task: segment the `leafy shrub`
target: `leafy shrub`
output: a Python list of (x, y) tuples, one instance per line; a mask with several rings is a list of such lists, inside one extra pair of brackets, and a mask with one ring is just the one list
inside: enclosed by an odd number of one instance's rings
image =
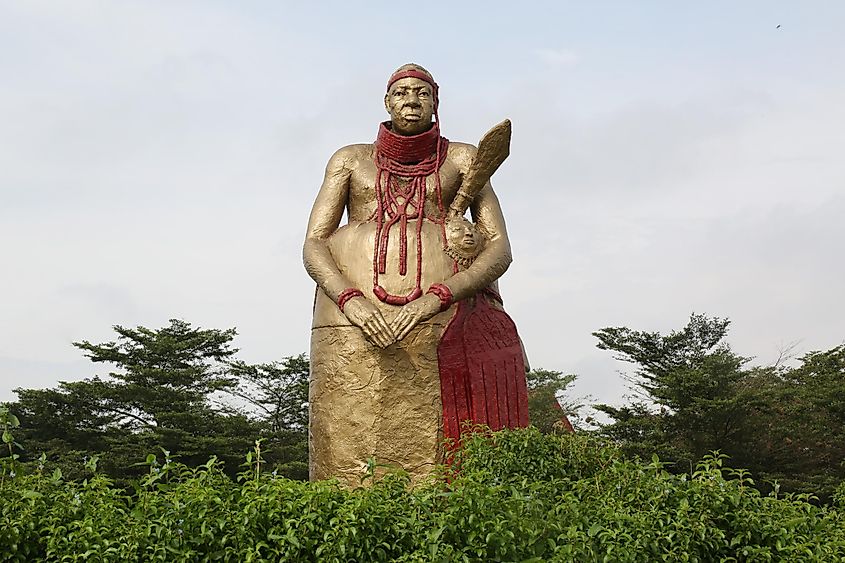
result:
[(0, 558), (6, 561), (325, 561), (329, 562), (576, 561), (580, 562), (725, 561), (839, 561), (845, 559), (845, 522), (837, 509), (815, 506), (802, 497), (761, 496), (744, 472), (724, 468), (721, 456), (708, 457), (691, 477), (667, 473), (656, 458), (650, 464), (626, 459), (616, 449), (593, 438), (579, 435), (543, 435), (534, 429), (473, 435), (467, 441), (451, 469), (412, 489), (405, 474), (394, 471), (366, 487), (345, 491), (332, 481), (304, 483), (261, 471), (261, 456), (250, 456), (247, 469), (236, 482), (225, 475), (216, 459), (192, 470), (167, 458), (148, 457), (149, 473), (130, 493), (95, 472), (89, 479), (74, 483), (44, 469), (6, 479), (0, 487)]

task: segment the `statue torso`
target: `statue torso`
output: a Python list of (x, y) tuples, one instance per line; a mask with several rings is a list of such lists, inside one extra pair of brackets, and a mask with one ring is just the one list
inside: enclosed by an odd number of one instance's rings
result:
[[(399, 312), (399, 307), (382, 303), (375, 298), (373, 292), (373, 258), (377, 226), (373, 216), (377, 208), (376, 185), (377, 168), (373, 158), (373, 145), (354, 145), (346, 148), (350, 151), (348, 165), (351, 170), (347, 201), (348, 223), (339, 227), (329, 238), (328, 245), (339, 270), (376, 305), (380, 308), (388, 322)], [(399, 275), (398, 268), (400, 237), (400, 225), (394, 225), (390, 232), (387, 259), (387, 271), (379, 276), (379, 283), (392, 294), (405, 295), (415, 287), (417, 258), (416, 220), (410, 220), (407, 229), (407, 274)], [(421, 228), (422, 289), (445, 280), (453, 274), (453, 261), (444, 251), (443, 226), (437, 222), (425, 220)], [(446, 158), (440, 169), (441, 191), (443, 211), (447, 209), (460, 186), (464, 171), (463, 154), (469, 145), (451, 144)], [(346, 325), (351, 324), (331, 300), (318, 290), (312, 327)], [(442, 217), (434, 177), (429, 176), (426, 181), (426, 217)]]

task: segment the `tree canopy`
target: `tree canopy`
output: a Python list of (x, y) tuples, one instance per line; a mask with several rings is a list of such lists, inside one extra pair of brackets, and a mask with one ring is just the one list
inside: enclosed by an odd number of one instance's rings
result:
[(673, 462), (677, 471), (690, 471), (703, 456), (717, 450), (731, 457), (733, 465), (746, 468), (763, 481), (777, 482), (784, 490), (812, 492), (828, 499), (845, 475), (845, 408), (845, 346), (803, 356), (798, 367), (772, 366), (750, 366), (750, 358), (737, 355), (725, 341), (730, 322), (726, 319), (693, 314), (684, 328), (665, 334), (633, 330), (626, 327), (608, 327), (595, 332), (599, 348), (613, 352), (616, 358), (634, 365), (636, 370), (628, 378), (638, 398), (625, 406), (597, 405), (612, 421), (601, 428), (601, 433), (621, 444), (627, 453), (647, 458), (655, 453), (665, 460)]
[[(110, 366), (108, 373), (76, 382), (62, 382), (54, 389), (15, 389), (19, 400), (10, 406), (20, 416), (24, 459), (33, 459), (44, 451), (51, 462), (64, 466), (66, 474), (80, 474), (85, 460), (100, 453), (102, 468), (115, 477), (124, 478), (140, 475), (138, 463), (160, 448), (189, 465), (200, 465), (214, 455), (227, 464), (227, 470), (234, 474), (244, 454), (258, 438), (277, 445), (267, 459), (292, 476), (304, 478), (307, 455), (306, 437), (307, 413), (307, 358), (299, 356), (268, 364), (252, 366), (233, 358), (237, 351), (232, 345), (236, 330), (199, 329), (182, 320), (173, 319), (159, 329), (114, 327), (116, 340), (96, 344), (86, 341), (73, 343), (93, 362)], [(230, 406), (232, 397), (256, 397), (252, 405), (268, 407), (259, 413)], [(272, 410), (266, 405), (272, 399)]]

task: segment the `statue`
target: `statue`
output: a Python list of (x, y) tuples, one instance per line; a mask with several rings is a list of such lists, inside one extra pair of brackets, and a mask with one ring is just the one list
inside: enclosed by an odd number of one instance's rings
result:
[[(500, 205), (488, 179), (509, 153), (510, 122), (503, 122), (482, 139), (479, 147), (450, 141), (440, 135), (438, 86), (429, 72), (415, 64), (401, 66), (389, 79), (384, 103), (391, 120), (381, 123), (375, 143), (344, 146), (331, 157), (310, 216), (303, 252), (305, 268), (317, 284), (312, 325), (309, 448), (311, 480), (333, 477), (350, 486), (358, 485), (369, 460), (405, 468), (415, 480), (428, 474), (444, 457), (444, 439), (458, 443), (463, 420), (487, 424), (493, 429), (528, 425), (523, 351), (514, 324), (503, 311), (495, 282), (511, 264), (510, 246)], [(469, 208), (475, 224), (462, 218)], [(339, 225), (345, 211), (348, 223)]]

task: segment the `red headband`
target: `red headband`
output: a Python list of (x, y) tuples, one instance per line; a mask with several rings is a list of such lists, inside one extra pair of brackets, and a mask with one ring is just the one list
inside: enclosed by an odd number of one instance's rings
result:
[(421, 71), (413, 69), (398, 71), (391, 76), (387, 84), (387, 90), (389, 90), (390, 86), (397, 81), (404, 78), (416, 78), (430, 84), (433, 89), (433, 92), (436, 97), (438, 90), (438, 86), (431, 76)]

